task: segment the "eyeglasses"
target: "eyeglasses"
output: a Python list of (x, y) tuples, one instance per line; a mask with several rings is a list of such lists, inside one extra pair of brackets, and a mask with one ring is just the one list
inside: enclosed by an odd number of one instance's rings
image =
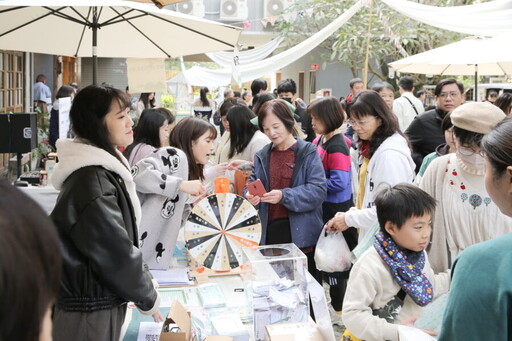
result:
[(461, 95), (461, 93), (459, 92), (443, 92), (439, 94), (438, 97), (443, 98), (451, 97), (454, 98)]
[(347, 120), (348, 124), (352, 126), (352, 127), (361, 126), (361, 127), (364, 126), (374, 119), (376, 119), (376, 117), (375, 116), (371, 116), (373, 117), (369, 119), (364, 121), (358, 121), (350, 120), (352, 119)]
[(472, 149), (473, 148), (459, 146), (458, 148), (457, 148), (460, 153), (461, 154), (465, 156), (470, 156), (476, 153), (483, 157), (484, 157), (484, 153), (482, 150), (476, 151)]

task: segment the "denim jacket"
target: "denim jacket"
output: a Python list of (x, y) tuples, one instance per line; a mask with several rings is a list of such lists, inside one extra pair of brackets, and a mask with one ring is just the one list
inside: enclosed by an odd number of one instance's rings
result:
[[(297, 247), (302, 248), (316, 245), (319, 236), (323, 226), (322, 215), (322, 204), (326, 198), (327, 191), (326, 186), (325, 173), (315, 146), (298, 138), (297, 143), (294, 147), (295, 153), (295, 165), (293, 169), (291, 187), (282, 189), (283, 197), (280, 203), (287, 208), (289, 216), (292, 240)], [(266, 190), (269, 191), (269, 177), (278, 175), (269, 174), (270, 153), (274, 144), (270, 143), (257, 152), (255, 156), (253, 168), (249, 182), (253, 182), (257, 179), (261, 180)], [(259, 214), (262, 225), (262, 238), (260, 244), (265, 246), (269, 203), (259, 203)]]

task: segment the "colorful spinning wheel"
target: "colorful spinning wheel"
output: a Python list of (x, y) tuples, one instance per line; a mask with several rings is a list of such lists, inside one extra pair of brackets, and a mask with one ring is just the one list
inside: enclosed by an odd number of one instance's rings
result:
[(231, 193), (217, 193), (203, 199), (194, 207), (185, 224), (184, 233), (190, 255), (199, 263), (213, 270), (228, 270), (240, 266), (242, 262), (242, 247), (259, 245), (261, 237), (261, 225), (257, 211), (245, 198)]

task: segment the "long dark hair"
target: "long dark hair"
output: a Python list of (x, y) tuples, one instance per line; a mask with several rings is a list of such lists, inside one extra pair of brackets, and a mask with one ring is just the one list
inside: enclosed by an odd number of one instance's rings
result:
[(229, 123), (230, 133), (230, 149), (228, 157), (231, 158), (238, 153), (242, 153), (247, 146), (258, 129), (250, 120), (257, 116), (246, 106), (242, 105), (236, 105), (229, 109), (227, 115), (227, 119)]
[(512, 105), (512, 93), (509, 93), (505, 92), (500, 95), (499, 95), (494, 103), (497, 107), (498, 107), (508, 115), (511, 112), (507, 113), (507, 112), (510, 108)]
[(259, 79), (255, 79), (251, 84), (251, 90), (253, 97), (260, 93), (261, 90), (267, 91), (267, 82), (263, 79), (257, 78)]
[(169, 137), (169, 142), (170, 146), (178, 148), (182, 150), (186, 154), (189, 167), (189, 180), (198, 180), (196, 179), (204, 180), (204, 165), (196, 163), (192, 148), (192, 143), (197, 140), (208, 131), (210, 132), (210, 137), (214, 140), (217, 136), (217, 130), (212, 124), (202, 119), (194, 117), (189, 117), (181, 120), (172, 131)]
[[(144, 108), (153, 108), (156, 106), (155, 103), (156, 100), (154, 91), (149, 93), (141, 93), (139, 100), (143, 102), (144, 106)], [(150, 94), (154, 94), (153, 99), (149, 100), (149, 96)]]
[(35, 341), (39, 340), (43, 318), (58, 293), (61, 273), (61, 256), (58, 233), (51, 220), (38, 204), (22, 192), (5, 181), (0, 179), (0, 246), (0, 321), (0, 340), (26, 340)]
[[(361, 119), (367, 116), (373, 116), (377, 119), (379, 119), (381, 123), (373, 134), (371, 140), (369, 141), (369, 148), (368, 157), (371, 157), (383, 142), (389, 137), (396, 133), (404, 136), (400, 130), (397, 118), (391, 111), (384, 101), (376, 91), (372, 90), (367, 90), (358, 94), (355, 99), (348, 108), (351, 119), (356, 120)], [(359, 144), (360, 145), (364, 142), (360, 139)]]
[(258, 116), (258, 112), (262, 106), (262, 105), (268, 101), (276, 99), (276, 97), (271, 93), (262, 93), (253, 97), (253, 107), (252, 109), (256, 116), (257, 114)]
[(200, 89), (200, 100), (204, 108), (205, 107), (209, 107), (210, 105), (210, 103), (207, 97), (207, 93), (209, 93), (209, 89), (206, 87), (204, 87)]
[(507, 116), (504, 120), (497, 124), (495, 128), (488, 134), (484, 136), (481, 145), (481, 149), (485, 153), (486, 158), (493, 168), (493, 175), (494, 179), (500, 178), (508, 167), (512, 165), (512, 116)]
[(122, 111), (131, 107), (131, 103), (126, 93), (118, 89), (111, 87), (106, 87), (95, 85), (90, 85), (81, 90), (74, 98), (70, 112), (70, 118), (74, 133), (79, 137), (85, 139), (90, 143), (99, 148), (104, 150), (119, 160), (124, 165), (113, 144), (110, 142), (109, 135), (105, 122), (105, 117), (116, 100), (119, 104)]
[(236, 105), (237, 105), (237, 99), (235, 98), (228, 98), (224, 100), (219, 109), (220, 118), (221, 117), (226, 116), (230, 108), (231, 108)]
[(141, 114), (138, 125), (134, 130), (134, 140), (132, 144), (126, 148), (126, 149), (123, 153), (128, 159), (134, 147), (140, 143), (148, 144), (156, 148), (160, 148), (161, 144), (159, 132), (160, 128), (165, 122), (169, 122), (169, 116), (163, 113), (157, 109), (144, 109)]

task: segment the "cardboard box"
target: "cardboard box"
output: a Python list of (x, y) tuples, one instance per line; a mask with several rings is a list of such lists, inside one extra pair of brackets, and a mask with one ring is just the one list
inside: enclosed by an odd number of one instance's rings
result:
[(299, 322), (297, 323), (283, 323), (268, 325), (265, 327), (266, 331), (265, 340), (268, 341), (293, 341), (297, 340), (306, 341), (324, 341), (324, 340), (317, 328), (316, 324), (313, 322)]
[[(190, 313), (186, 311), (182, 304), (178, 301), (174, 300), (171, 305), (169, 313), (163, 325), (160, 337), (160, 341), (191, 341), (191, 320)], [(171, 332), (167, 331), (169, 325), (176, 324), (179, 328), (181, 332)]]

